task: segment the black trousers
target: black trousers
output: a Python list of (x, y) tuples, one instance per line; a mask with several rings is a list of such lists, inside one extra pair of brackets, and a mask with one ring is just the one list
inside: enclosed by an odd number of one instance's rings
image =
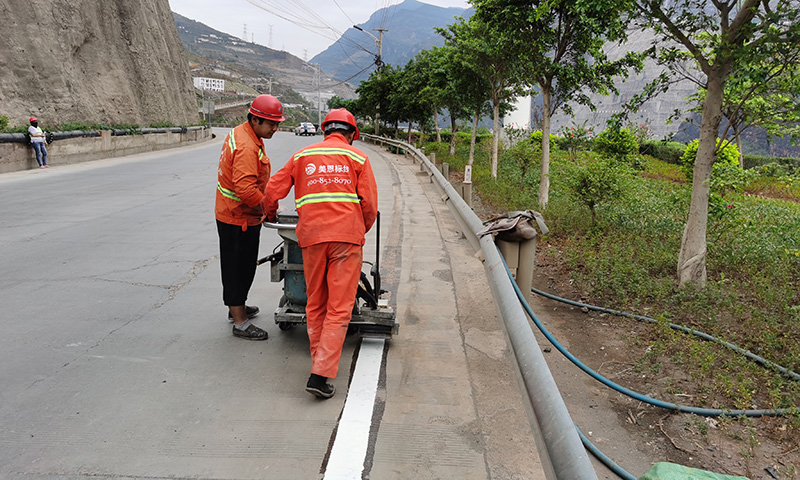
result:
[(232, 225), (216, 220), (220, 247), (220, 262), (224, 304), (228, 306), (244, 306), (254, 279), (257, 266), (261, 225), (249, 226), (246, 231), (242, 231), (241, 225)]

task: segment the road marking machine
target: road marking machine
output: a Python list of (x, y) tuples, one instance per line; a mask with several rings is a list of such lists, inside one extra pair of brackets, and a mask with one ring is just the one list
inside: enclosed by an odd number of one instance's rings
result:
[[(305, 307), (307, 300), (302, 253), (297, 240), (296, 229), (298, 218), (296, 211), (278, 214), (276, 222), (262, 222), (265, 228), (276, 229), (282, 241), (273, 251), (271, 255), (258, 260), (258, 266), (269, 262), (272, 282), (283, 282), (283, 294), (274, 313), (275, 322), (281, 330), (288, 330), (299, 324), (306, 324)], [(349, 328), (349, 333), (356, 333), (361, 337), (372, 337), (389, 338), (397, 333), (399, 328), (394, 310), (383, 296), (387, 291), (381, 289), (379, 262), (380, 250), (380, 212), (376, 222), (376, 250), (374, 262), (363, 261), (369, 268), (370, 281), (366, 272), (361, 272), (355, 303)]]

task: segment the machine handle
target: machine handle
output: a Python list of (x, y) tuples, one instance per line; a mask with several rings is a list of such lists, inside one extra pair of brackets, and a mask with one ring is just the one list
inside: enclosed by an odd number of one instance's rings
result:
[(288, 224), (276, 223), (264, 221), (262, 224), (265, 228), (270, 228), (278, 230), (295, 230), (297, 226), (296, 224)]

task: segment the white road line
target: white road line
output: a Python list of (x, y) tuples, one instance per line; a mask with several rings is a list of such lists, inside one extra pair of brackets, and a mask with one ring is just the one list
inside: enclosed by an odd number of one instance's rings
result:
[(363, 338), (361, 343), (356, 365), (341, 418), (331, 451), (324, 478), (331, 480), (361, 480), (368, 446), (370, 430), (385, 341), (384, 339)]

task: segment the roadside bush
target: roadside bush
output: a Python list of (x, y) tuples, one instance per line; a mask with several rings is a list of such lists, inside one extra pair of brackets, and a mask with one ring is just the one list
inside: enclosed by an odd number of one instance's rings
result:
[(741, 193), (751, 180), (757, 177), (758, 173), (754, 170), (745, 170), (739, 167), (738, 163), (735, 165), (722, 165), (713, 167), (713, 174), (709, 184), (711, 191), (719, 194), (724, 197), (727, 194), (732, 192)]
[(626, 165), (611, 159), (602, 159), (588, 162), (583, 165), (577, 165), (567, 171), (569, 176), (565, 180), (565, 185), (571, 197), (576, 201), (589, 209), (592, 217), (592, 223), (596, 225), (597, 217), (597, 208), (600, 204), (618, 199), (624, 194), (625, 187), (632, 175), (631, 169)]
[(433, 141), (435, 142), (430, 142), (423, 145), (425, 153), (428, 154), (434, 153), (436, 155), (437, 159), (449, 153), (449, 144), (445, 142), (437, 142)]
[(685, 144), (678, 142), (673, 142), (646, 140), (639, 145), (639, 153), (643, 155), (648, 155), (668, 163), (676, 165), (681, 165), (681, 158), (686, 148)]
[(635, 124), (631, 122), (628, 122), (625, 129), (629, 131), (634, 135), (636, 139), (638, 144), (641, 145), (645, 141), (650, 139), (652, 135), (650, 127), (648, 123)]
[(627, 129), (617, 128), (609, 128), (598, 135), (594, 142), (595, 149), (599, 152), (617, 161), (628, 161), (630, 156), (638, 152), (639, 146), (637, 139), (634, 133)]
[(8, 126), (9, 121), (8, 117), (4, 115), (0, 115), (0, 132), (1, 132), (5, 131)]
[(539, 164), (541, 157), (541, 144), (536, 142), (531, 139), (526, 139), (518, 142), (508, 149), (503, 152), (504, 162), (513, 162), (519, 168), (520, 174), (520, 181), (519, 188), (523, 190), (527, 174), (532, 167)]
[[(543, 138), (543, 132), (540, 130), (535, 130), (530, 135), (530, 139), (532, 142), (541, 146)], [(558, 137), (552, 133), (549, 135), (550, 141), (551, 149), (557, 147), (558, 141)]]
[[(786, 169), (786, 174), (789, 175), (800, 172), (800, 158), (782, 157), (773, 157), (750, 155), (745, 154), (743, 157), (745, 168), (749, 169), (757, 167), (763, 167), (776, 168), (781, 167)], [(779, 175), (771, 175), (775, 177)]]
[[(472, 133), (471, 131), (459, 131), (456, 133), (457, 137), (457, 142), (469, 145)], [(493, 137), (491, 133), (481, 129), (480, 128), (476, 136), (476, 143), (480, 143), (484, 139)], [(440, 132), (442, 142), (449, 143), (452, 136), (451, 130), (447, 129)], [(425, 135), (433, 139), (437, 138), (435, 132)]]
[[(717, 139), (717, 151), (715, 160), (712, 169), (712, 179), (723, 166), (734, 166), (738, 168), (739, 162), (739, 151), (735, 144), (725, 141), (724, 147), (721, 146), (722, 139)], [(681, 161), (686, 178), (691, 182), (693, 178), (693, 171), (699, 143), (697, 139), (688, 144), (681, 158)]]
[(562, 126), (559, 132), (557, 143), (560, 149), (568, 152), (570, 160), (576, 160), (577, 152), (590, 149), (594, 133), (591, 127), (586, 127), (586, 121), (581, 126), (574, 123), (570, 126)]

